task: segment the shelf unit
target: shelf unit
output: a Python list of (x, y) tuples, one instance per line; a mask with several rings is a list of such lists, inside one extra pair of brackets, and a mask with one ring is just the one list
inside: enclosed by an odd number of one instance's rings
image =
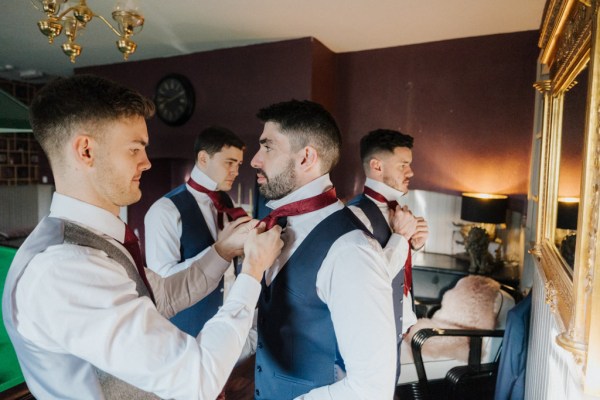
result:
[(44, 85), (39, 83), (30, 83), (18, 81), (4, 79), (0, 77), (0, 88), (6, 92), (26, 105), (30, 105), (31, 101), (37, 92)]
[(22, 185), (38, 183), (39, 177), (40, 148), (37, 142), (31, 133), (0, 133), (0, 185)]

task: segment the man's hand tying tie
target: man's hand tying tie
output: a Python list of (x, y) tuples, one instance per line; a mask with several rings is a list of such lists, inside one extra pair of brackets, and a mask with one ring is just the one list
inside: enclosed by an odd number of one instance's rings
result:
[(418, 250), (424, 246), (429, 234), (427, 221), (422, 217), (416, 217), (417, 223), (416, 229), (414, 235), (410, 238), (410, 242), (413, 249)]
[(225, 260), (230, 261), (235, 257), (243, 255), (243, 248), (249, 232), (256, 223), (257, 221), (246, 216), (227, 223), (225, 223), (223, 230), (219, 231), (214, 247), (218, 254)]
[(395, 210), (390, 209), (390, 224), (393, 232), (403, 236), (409, 241), (416, 231), (417, 227), (417, 220), (407, 206), (397, 206)]
[(265, 227), (265, 222), (259, 224), (256, 228), (251, 229), (244, 244), (244, 260), (242, 266), (242, 272), (251, 275), (260, 282), (266, 269), (270, 267), (279, 255), (283, 246), (283, 242), (280, 237), (282, 229), (278, 224), (266, 232)]

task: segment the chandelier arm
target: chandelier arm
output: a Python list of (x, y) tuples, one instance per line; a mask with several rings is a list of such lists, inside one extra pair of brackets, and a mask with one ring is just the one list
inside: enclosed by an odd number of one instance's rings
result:
[(72, 6), (71, 6), (63, 12), (61, 14), (54, 16), (56, 19), (61, 20), (70, 12), (76, 7)]
[(122, 35), (114, 28), (110, 22), (105, 19), (102, 15), (94, 14), (93, 13), (94, 17), (97, 17), (103, 21), (117, 36), (121, 37)]
[(43, 11), (36, 5), (35, 0), (30, 0), (31, 4), (33, 5), (36, 10), (41, 11)]

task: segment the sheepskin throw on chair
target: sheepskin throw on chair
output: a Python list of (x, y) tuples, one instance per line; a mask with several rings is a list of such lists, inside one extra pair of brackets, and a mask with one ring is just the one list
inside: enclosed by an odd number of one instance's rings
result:
[[(500, 283), (488, 277), (476, 275), (469, 275), (458, 281), (454, 288), (447, 291), (442, 298), (441, 307), (431, 318), (423, 318), (418, 320), (404, 340), (409, 344), (417, 331), (424, 328), (469, 329), (495, 329), (497, 316), (502, 304), (502, 296), (500, 292)], [(424, 345), (422, 351), (423, 356), (436, 358), (445, 357), (466, 361), (468, 357), (469, 347), (469, 339), (465, 337), (432, 337)]]

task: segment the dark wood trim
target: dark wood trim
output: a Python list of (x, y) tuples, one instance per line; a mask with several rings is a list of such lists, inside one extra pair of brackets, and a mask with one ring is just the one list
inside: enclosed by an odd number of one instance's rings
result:
[(32, 400), (30, 399), (36, 400), (33, 396), (29, 391), (27, 386), (25, 382), (20, 384), (0, 393), (0, 399), (7, 400)]

